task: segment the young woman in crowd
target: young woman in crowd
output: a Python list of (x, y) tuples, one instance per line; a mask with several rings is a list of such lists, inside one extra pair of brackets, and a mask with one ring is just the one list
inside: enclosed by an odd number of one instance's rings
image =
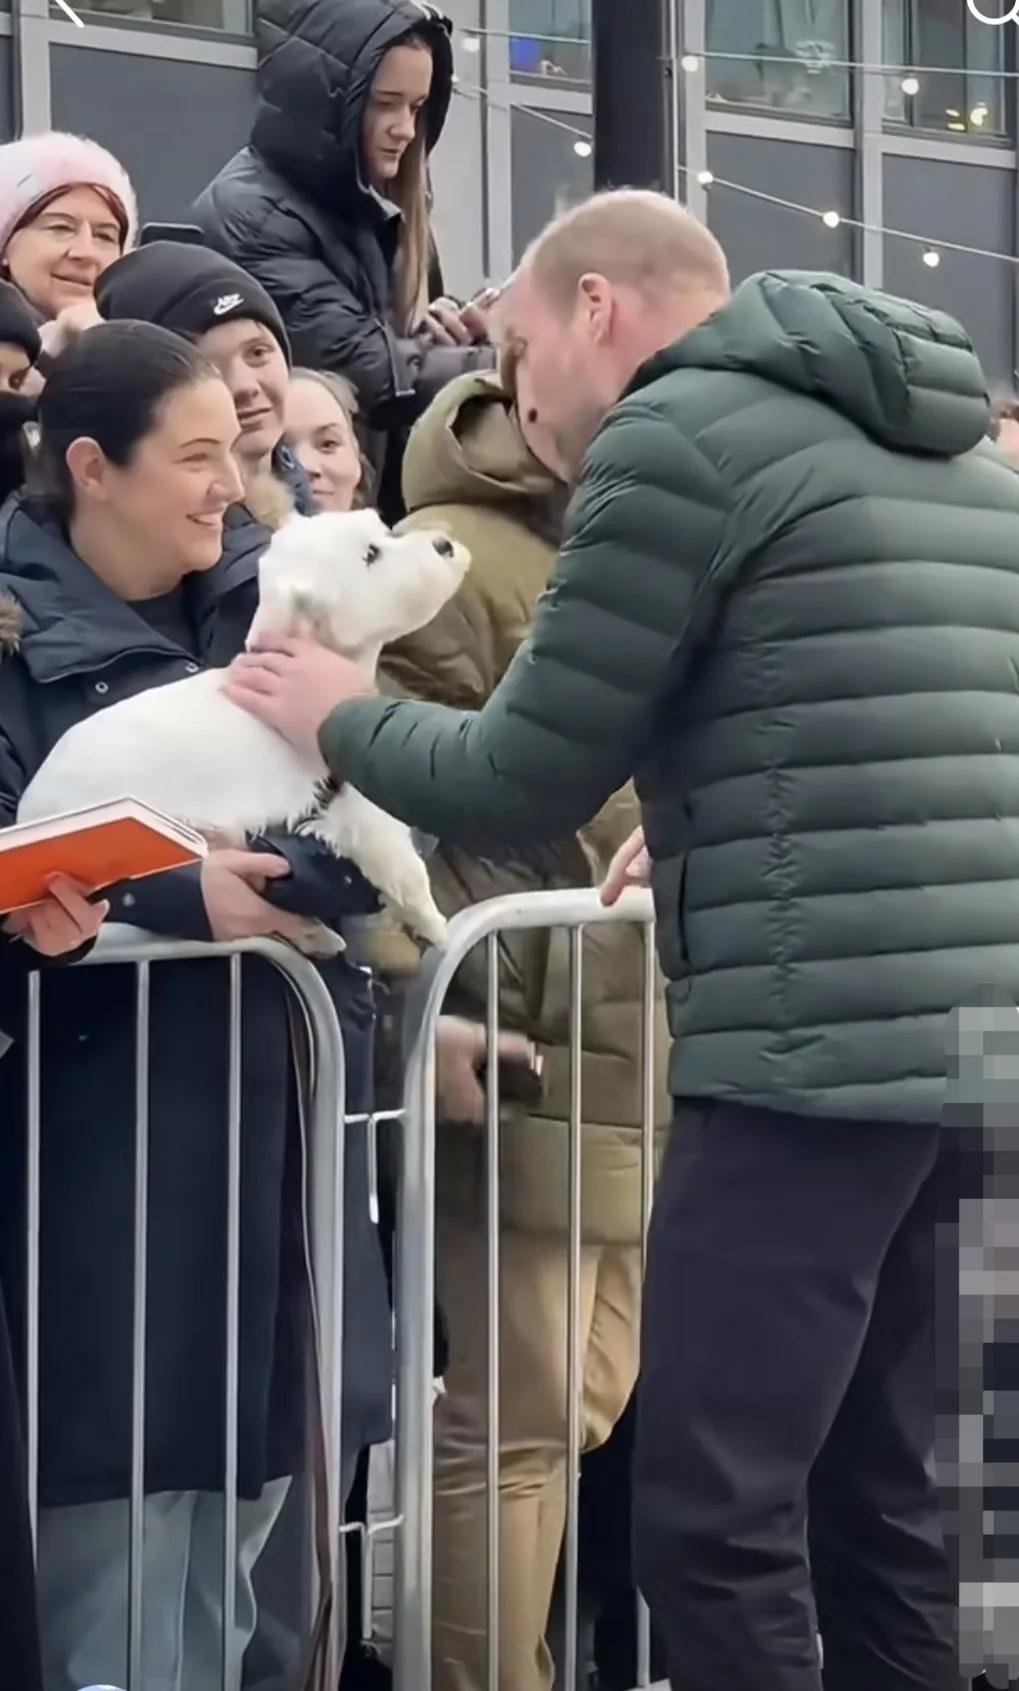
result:
[[(501, 1003), (505, 1024), (532, 1038), (544, 1055), (544, 1097), (508, 1112), (502, 1136), (501, 1225), (500, 1685), (508, 1691), (548, 1691), (554, 1668), (545, 1638), (564, 1528), (568, 1419), (566, 1386), (569, 1057), (569, 992), (565, 934), (527, 935), (502, 944)], [(428, 627), (396, 644), (383, 655), (384, 672), (403, 693), (471, 710), (485, 705), (525, 637), (556, 558), (567, 496), (552, 442), (494, 374), (456, 380), (434, 403), (412, 434), (403, 468), (408, 527), (443, 528), (471, 550), (472, 566), (459, 591)], [(624, 1412), (636, 1378), (639, 1292), (642, 944), (634, 929), (591, 929), (585, 942), (583, 1091), (584, 1131), (581, 1302), (584, 1448), (602, 1445)], [(483, 1691), (487, 1685), (486, 1524), (487, 1335), (484, 1138), (451, 1125), (438, 1142), (437, 1282), (450, 1345), (444, 1395), (436, 1406), (435, 1501), (435, 1691)], [(534, 852), (510, 852), (494, 863), (440, 844), (430, 862), (436, 898), (447, 913), (500, 894), (593, 884), (632, 829), (638, 808), (633, 789), (625, 789), (582, 832)], [(481, 954), (465, 961), (450, 996), (450, 1008), (480, 1020), (486, 1001), (485, 963)], [(669, 1120), (664, 1074), (665, 1038), (659, 1030), (658, 1122)], [(483, 1099), (476, 1090), (474, 1115), (483, 1122)]]
[[(230, 390), (192, 344), (156, 326), (116, 322), (91, 329), (55, 362), (40, 403), (39, 484), (0, 521), (0, 587), (7, 616), (20, 621), (19, 644), (0, 661), (0, 817), (12, 821), (24, 786), (66, 727), (121, 697), (229, 659), (241, 649), (256, 603), (255, 569), (223, 559), (224, 517), (243, 492), (234, 457), (239, 429)], [(94, 1682), (125, 1684), (134, 1148), (133, 973), (105, 966), (94, 971), (48, 970), (43, 982), (43, 1147), (39, 1582), (47, 1691), (71, 1691)], [(144, 1683), (171, 1691), (220, 1691), (223, 1449), (228, 992), (226, 968), (206, 960), (162, 965), (152, 973)], [(271, 965), (249, 958), (243, 966), (242, 1108), (243, 1120), (237, 1650), (241, 1654), (256, 1625), (252, 1572), (304, 1455), (304, 1386), (308, 1336), (299, 1117), (285, 988)], [(213, 850), (203, 866), (157, 876), (110, 895), (113, 918), (171, 938), (229, 940), (288, 932), (293, 915), (315, 916), (337, 927), (375, 904), (361, 878), (309, 839), (274, 835), (245, 851)], [(368, 1213), (365, 1141), (353, 1132), (348, 1137), (345, 1441), (349, 1451), (386, 1436), (389, 1423), (389, 1316), (379, 1247)], [(343, 1020), (349, 1111), (370, 1108), (371, 999), (364, 973), (340, 959), (322, 969)], [(0, 1267), (16, 1329), (23, 1327), (22, 1141), (12, 1132), (0, 1140)], [(25, 1119), (24, 1063), (0, 1061), (0, 1114), (6, 1123)], [(0, 1025), (18, 1040), (24, 1033), (24, 986), (0, 970)]]
[(227, 164), (197, 202), (194, 213), (208, 240), (256, 276), (278, 305), (299, 363), (344, 375), (353, 383), (372, 439), (370, 457), (379, 476), (379, 505), (387, 521), (401, 513), (399, 466), (407, 426), (452, 375), (493, 363), (483, 309), (460, 310), (441, 298), (430, 233), (427, 157), (442, 132), (452, 91), (452, 55), (448, 25), (437, 11), (418, 0), (360, 0), (357, 6), (337, 6), (330, 0), (276, 0), (260, 10), (259, 102), (248, 146)]
[[(290, 347), (279, 312), (264, 289), (241, 268), (219, 254), (199, 246), (168, 241), (151, 243), (124, 257), (101, 277), (96, 293), (97, 310), (104, 320), (137, 319), (186, 335), (218, 371), (233, 397), (239, 430), (235, 452), (242, 479), (244, 509), (262, 528), (274, 531), (295, 508), (307, 514), (313, 508), (307, 480), (283, 438), (290, 371)], [(229, 524), (228, 550), (234, 552), (239, 539), (235, 529), (244, 525), (239, 514)]]
[(24, 137), (0, 147), (0, 274), (18, 288), (43, 328), (43, 354), (55, 355), (71, 332), (95, 321), (94, 292), (99, 277), (138, 237), (138, 211), (134, 192), (126, 171), (106, 149), (90, 139), (53, 131)]
[(317, 509), (343, 512), (366, 502), (370, 492), (371, 474), (362, 454), (355, 427), (358, 405), (352, 385), (342, 375), (296, 368), (292, 374), (287, 394), (286, 413), (286, 441), (306, 474)]

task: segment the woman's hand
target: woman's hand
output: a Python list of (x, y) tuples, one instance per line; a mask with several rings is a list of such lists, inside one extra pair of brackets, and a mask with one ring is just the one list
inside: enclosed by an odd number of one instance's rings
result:
[(651, 860), (645, 845), (644, 829), (640, 826), (614, 855), (605, 879), (600, 889), (600, 902), (607, 907), (613, 907), (627, 887), (646, 887), (650, 884)]
[(296, 937), (308, 927), (306, 920), (275, 908), (263, 895), (268, 882), (290, 875), (290, 867), (285, 858), (274, 853), (227, 849), (211, 851), (202, 864), (200, 880), (209, 926), (215, 941), (226, 943), (261, 936)]
[(447, 347), (465, 346), (471, 344), (472, 336), (470, 330), (463, 322), (461, 308), (452, 300), (444, 298), (433, 302), (429, 307), (421, 326), (420, 333), (436, 345)]
[[(485, 1121), (486, 1099), (477, 1070), (487, 1059), (487, 1031), (485, 1025), (450, 1016), (440, 1016), (436, 1038), (436, 1093), (440, 1116), (449, 1123), (482, 1125)], [(498, 1054), (501, 1059), (526, 1065), (533, 1064), (535, 1053), (534, 1045), (521, 1034), (506, 1033), (499, 1036)]]
[(49, 885), (48, 896), (38, 903), (9, 915), (3, 924), (3, 931), (13, 937), (19, 937), (43, 956), (56, 957), (75, 952), (95, 939), (109, 911), (109, 905), (105, 900), (94, 904), (89, 901), (87, 889), (79, 883), (65, 876), (55, 876)]

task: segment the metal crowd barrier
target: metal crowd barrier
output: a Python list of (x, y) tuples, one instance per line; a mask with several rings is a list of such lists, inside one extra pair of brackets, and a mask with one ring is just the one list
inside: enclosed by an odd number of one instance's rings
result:
[[(568, 1285), (568, 1386), (567, 1503), (565, 1545), (566, 1643), (557, 1683), (572, 1691), (577, 1683), (578, 1619), (578, 1533), (581, 1426), (580, 1312), (582, 1121), (581, 1091), (583, 934), (588, 926), (623, 922), (640, 926), (643, 936), (641, 1249), (643, 1267), (655, 1172), (654, 1007), (658, 990), (651, 895), (632, 889), (609, 911), (591, 890), (525, 894), (495, 899), (462, 912), (451, 922), (447, 947), (431, 958), (416, 1009), (420, 1019), (407, 1070), (396, 1278), (397, 1384), (397, 1560), (394, 1623), (395, 1691), (424, 1691), (432, 1685), (433, 1317), (435, 1282), (436, 1027), (449, 988), (466, 955), (482, 942), (486, 945), (488, 1050), (494, 1050), (499, 1036), (499, 937), (524, 930), (565, 929), (569, 932), (570, 1051)], [(499, 1688), (499, 1163), (500, 1107), (497, 1063), (488, 1064), (486, 1222), (488, 1319), (487, 1532), (487, 1691)], [(646, 1609), (641, 1604), (638, 1619), (638, 1685), (650, 1687), (650, 1627)]]
[[(113, 932), (104, 934), (81, 967), (132, 966), (135, 972), (135, 1064), (136, 1142), (134, 1208), (133, 1382), (128, 1607), (128, 1691), (153, 1691), (143, 1683), (143, 1563), (147, 1292), (146, 1255), (148, 1204), (150, 977), (152, 967), (188, 960), (227, 959), (229, 966), (229, 1056), (226, 1122), (228, 1156), (227, 1237), (226, 1351), (223, 1597), (223, 1685), (236, 1684), (240, 1665), (234, 1658), (237, 1527), (240, 1252), (242, 959), (259, 956), (282, 974), (307, 1030), (309, 1059), (306, 1123), (306, 1198), (326, 1469), (325, 1484), (328, 1533), (329, 1633), (326, 1643), (326, 1685), (338, 1685), (345, 1583), (341, 1554), (341, 1501), (340, 1494), (343, 1278), (344, 1076), (343, 1044), (335, 1008), (315, 964), (289, 947), (265, 938), (229, 945), (121, 938)], [(34, 973), (28, 983), (27, 1370), (26, 1434), (32, 1530), (37, 1532), (39, 1444), (39, 1254), (43, 977)]]

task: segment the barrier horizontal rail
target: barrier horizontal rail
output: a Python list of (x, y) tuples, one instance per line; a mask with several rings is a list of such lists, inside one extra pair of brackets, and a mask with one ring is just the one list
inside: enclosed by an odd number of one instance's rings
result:
[[(578, 1481), (580, 1445), (577, 1287), (580, 1267), (582, 1123), (580, 1060), (582, 1029), (582, 946), (584, 929), (612, 924), (636, 925), (643, 933), (641, 1072), (641, 1251), (644, 1258), (654, 1176), (654, 1009), (657, 992), (653, 905), (650, 893), (630, 888), (611, 909), (604, 908), (594, 890), (584, 889), (510, 895), (477, 905), (453, 917), (444, 950), (429, 955), (407, 1014), (415, 1033), (407, 1062), (396, 1274), (396, 1327), (398, 1348), (396, 1506), (402, 1529), (398, 1533), (394, 1623), (394, 1691), (418, 1691), (432, 1683), (433, 1425), (433, 1314), (435, 1291), (436, 1028), (449, 989), (466, 956), (483, 942), (487, 947), (487, 1026), (490, 1051), (499, 1038), (497, 939), (506, 933), (563, 928), (570, 932), (570, 1026), (568, 1363), (570, 1391), (567, 1467), (567, 1641), (562, 1684), (574, 1691), (577, 1662)], [(499, 1680), (498, 1615), (499, 1345), (499, 1109), (498, 1064), (489, 1062), (486, 1120), (488, 1163), (486, 1184), (488, 1303), (487, 1621), (489, 1691), (497, 1691)], [(638, 1634), (638, 1684), (650, 1687), (650, 1639), (647, 1611), (641, 1606)]]
[[(242, 961), (260, 958), (280, 973), (304, 1021), (310, 1071), (306, 1078), (305, 1199), (325, 1463), (326, 1563), (328, 1630), (324, 1646), (323, 1683), (331, 1687), (338, 1683), (344, 1599), (340, 1488), (342, 1425), (343, 1211), (345, 1070), (342, 1037), (335, 1007), (315, 963), (280, 941), (260, 937), (232, 944), (162, 940), (115, 930), (104, 931), (90, 954), (74, 967), (131, 966), (135, 972), (135, 1083), (136, 1139), (134, 1233), (133, 1383), (127, 1651), (128, 1691), (143, 1691), (143, 1585), (146, 1305), (150, 970), (163, 964), (210, 959), (228, 963), (230, 988), (227, 1123), (227, 1255), (223, 1603), (223, 1685), (236, 1683), (240, 1665), (232, 1659), (236, 1571), (240, 1270)], [(41, 1057), (45, 975), (35, 972), (28, 979), (26, 1043), (27, 1091), (26, 1437), (31, 1525), (37, 1543), (39, 1479), (39, 1303), (40, 1285)]]

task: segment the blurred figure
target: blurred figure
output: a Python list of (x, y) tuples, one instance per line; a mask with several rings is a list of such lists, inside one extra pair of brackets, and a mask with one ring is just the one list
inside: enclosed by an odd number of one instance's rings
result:
[(1014, 467), (1019, 468), (1019, 398), (1013, 395), (1005, 394), (995, 399), (992, 416), (991, 436), (1002, 453)]
[[(0, 1648), (4, 1680), (22, 1691), (42, 1691), (34, 1572), (27, 1503), (23, 1432), (7, 1325), (3, 1287), (0, 1282)], [(23, 990), (27, 973), (45, 964), (79, 957), (89, 948), (110, 908), (104, 900), (90, 902), (80, 886), (58, 877), (47, 899), (0, 922), (0, 993)], [(39, 339), (30, 310), (16, 288), (0, 282), (0, 504), (21, 485), (23, 479), (24, 425), (35, 409), (18, 393), (39, 352)], [(20, 638), (20, 618), (10, 616), (10, 607), (0, 603), (0, 658)], [(0, 1030), (0, 1061), (10, 1049), (9, 1037)], [(17, 1051), (7, 1060), (20, 1061)]]
[(390, 522), (401, 512), (399, 472), (406, 428), (444, 382), (466, 369), (490, 363), (485, 312), (444, 301), (431, 239), (427, 158), (442, 133), (453, 85), (449, 24), (433, 6), (418, 0), (359, 0), (357, 5), (315, 0), (271, 0), (259, 8), (259, 99), (249, 145), (231, 160), (199, 198), (193, 212), (209, 243), (238, 262), (262, 283), (279, 307), (297, 358), (304, 366), (345, 375), (353, 384), (372, 438), (369, 452), (378, 480), (380, 510)]
[(362, 456), (354, 421), (359, 408), (353, 386), (343, 377), (329, 373), (296, 368), (291, 375), (286, 404), (286, 441), (307, 477), (317, 510), (344, 512), (365, 501), (371, 474)]
[[(546, 1691), (554, 1679), (545, 1635), (565, 1522), (567, 1436), (569, 996), (565, 934), (503, 936), (500, 998), (504, 1023), (535, 1041), (544, 1059), (543, 1094), (505, 1108), (501, 1163), (500, 1685), (504, 1691)], [(494, 692), (526, 635), (554, 565), (567, 499), (555, 450), (523, 389), (517, 405), (498, 376), (459, 378), (440, 395), (412, 433), (405, 461), (406, 528), (442, 529), (470, 549), (473, 564), (459, 592), (427, 627), (395, 644), (383, 655), (383, 671), (393, 685), (414, 697), (478, 709)], [(639, 1298), (642, 943), (635, 929), (591, 928), (585, 940), (582, 1102), (584, 1126), (581, 1306), (582, 1441), (585, 1451), (603, 1444), (624, 1410), (636, 1378)], [(434, 1630), (436, 1691), (485, 1691), (487, 1658), (485, 1449), (487, 1427), (484, 1136), (464, 1123), (483, 1122), (483, 1095), (446, 1116), (438, 1151), (437, 1287), (450, 1343), (444, 1394), (436, 1404)], [(447, 915), (491, 896), (593, 884), (639, 813), (632, 787), (615, 796), (589, 826), (526, 852), (507, 847), (483, 856), (442, 843), (429, 861), (434, 894)], [(463, 964), (448, 1002), (452, 1011), (484, 1020), (487, 964), (481, 948)], [(669, 1118), (664, 1074), (666, 1035), (660, 1020), (657, 1122)]]
[(93, 294), (99, 277), (123, 253), (136, 243), (138, 228), (137, 202), (129, 177), (117, 159), (98, 143), (84, 137), (53, 131), (23, 137), (0, 147), (0, 274), (17, 286), (43, 326), (43, 361), (57, 354), (77, 330), (97, 320)]

